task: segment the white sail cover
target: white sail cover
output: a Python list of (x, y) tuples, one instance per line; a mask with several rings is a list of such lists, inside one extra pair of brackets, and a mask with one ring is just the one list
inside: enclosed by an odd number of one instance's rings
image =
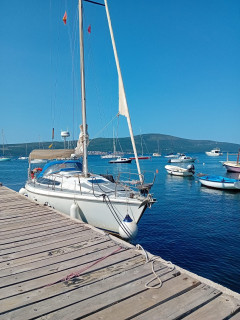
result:
[(125, 92), (121, 75), (119, 75), (119, 114), (123, 115), (123, 116), (127, 117), (129, 116), (127, 103), (126, 98)]
[[(75, 154), (78, 158), (79, 157), (83, 155), (83, 145), (84, 139), (83, 130), (83, 126), (81, 123), (80, 127), (80, 131), (79, 138), (77, 143), (77, 147), (75, 149)], [(88, 132), (85, 138), (86, 139), (86, 143), (88, 146), (89, 142), (89, 137)]]
[(134, 139), (130, 117), (127, 103), (125, 91), (123, 83), (121, 71), (118, 56), (115, 42), (112, 27), (110, 16), (108, 8), (107, 0), (104, 0), (106, 11), (109, 28), (114, 54), (117, 70), (118, 74), (119, 90), (119, 114), (120, 114), (126, 117), (127, 119), (130, 135), (131, 140), (136, 161), (137, 169), (138, 169), (139, 177), (140, 181), (143, 182), (139, 163), (137, 153), (136, 147)]
[(29, 156), (29, 161), (36, 159), (43, 159), (47, 160), (58, 159), (66, 159), (71, 158), (71, 157), (74, 153), (74, 149), (50, 149), (52, 150), (46, 149), (36, 149), (32, 151)]

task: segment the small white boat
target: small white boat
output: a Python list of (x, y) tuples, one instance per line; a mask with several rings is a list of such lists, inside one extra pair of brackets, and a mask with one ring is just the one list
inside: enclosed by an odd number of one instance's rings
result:
[(187, 156), (184, 154), (180, 154), (179, 157), (175, 158), (168, 159), (170, 160), (167, 162), (174, 163), (182, 163), (189, 162), (193, 162), (197, 159), (195, 158), (194, 158)]
[(214, 157), (218, 156), (222, 156), (223, 154), (220, 150), (219, 148), (215, 148), (210, 151), (209, 152), (205, 152), (206, 154), (206, 155), (210, 156), (214, 156)]
[(229, 190), (239, 190), (240, 192), (240, 180), (228, 178), (227, 177), (211, 175), (207, 175), (205, 176), (199, 177), (199, 180), (201, 184), (207, 187), (218, 189)]
[(180, 153), (175, 154), (171, 153), (169, 154), (168, 154), (164, 157), (167, 158), (175, 158), (179, 157)]
[(47, 162), (47, 160), (45, 159), (33, 159), (32, 161), (31, 159), (31, 164), (38, 164)]
[(11, 159), (12, 158), (5, 157), (4, 154), (4, 149), (5, 151), (4, 146), (4, 134), (2, 129), (2, 156), (0, 156), (0, 162), (10, 161)]
[(161, 157), (161, 154), (157, 152), (158, 153), (153, 153), (153, 155), (151, 156), (156, 157)]
[(132, 159), (119, 157), (115, 160), (110, 160), (109, 163), (131, 163), (132, 161)]
[(27, 157), (21, 156), (23, 157), (19, 157), (18, 160), (27, 160), (29, 158)]
[(195, 168), (193, 164), (190, 165), (189, 164), (187, 168), (183, 168), (178, 166), (168, 165), (165, 166), (165, 168), (170, 175), (183, 176), (193, 176), (195, 172)]
[(105, 154), (107, 155), (103, 155), (102, 154), (101, 159), (111, 159), (119, 157), (118, 156), (114, 154)]
[(12, 159), (10, 158), (4, 157), (0, 157), (0, 162), (9, 161)]

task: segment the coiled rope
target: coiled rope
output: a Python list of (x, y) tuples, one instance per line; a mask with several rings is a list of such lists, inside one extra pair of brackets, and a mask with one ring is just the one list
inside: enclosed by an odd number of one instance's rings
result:
[[(161, 263), (171, 269), (166, 272), (173, 271), (175, 268), (171, 261), (166, 261), (162, 259), (158, 256), (152, 256), (150, 259), (147, 252), (140, 244), (137, 244), (136, 247), (137, 250), (142, 250), (144, 253), (146, 259), (146, 263), (151, 262), (152, 271), (154, 275), (154, 277), (147, 282), (145, 283), (145, 287), (149, 289), (158, 289), (162, 287), (162, 281), (159, 275), (157, 275), (154, 269), (154, 264), (156, 261)], [(158, 285), (150, 286), (149, 284), (155, 280), (156, 279), (157, 279), (159, 283)]]

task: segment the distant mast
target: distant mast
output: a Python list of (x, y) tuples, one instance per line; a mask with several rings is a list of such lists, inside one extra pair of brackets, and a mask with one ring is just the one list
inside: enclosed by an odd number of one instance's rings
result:
[(82, 113), (82, 126), (83, 132), (82, 130), (83, 136), (83, 173), (86, 178), (88, 175), (87, 151), (87, 133), (86, 112), (86, 108), (85, 87), (85, 82), (84, 61), (84, 51), (83, 26), (82, 5), (82, 0), (79, 0), (79, 27), (80, 47), (80, 63), (81, 83), (81, 93)]

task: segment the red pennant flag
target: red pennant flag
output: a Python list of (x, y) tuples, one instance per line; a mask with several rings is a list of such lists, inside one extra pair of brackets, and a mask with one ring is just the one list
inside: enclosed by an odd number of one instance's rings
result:
[(88, 29), (88, 33), (91, 33), (91, 25), (89, 25)]
[(66, 26), (67, 20), (67, 15), (66, 10), (63, 17), (63, 21)]

